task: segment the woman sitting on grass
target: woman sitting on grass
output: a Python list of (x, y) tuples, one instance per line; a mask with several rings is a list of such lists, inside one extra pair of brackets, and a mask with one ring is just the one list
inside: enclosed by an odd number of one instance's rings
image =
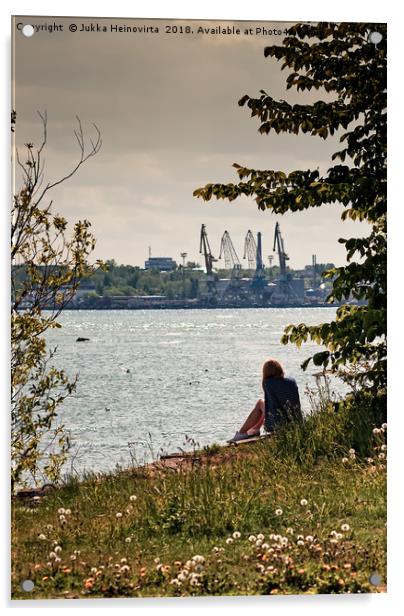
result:
[(295, 379), (285, 377), (283, 368), (277, 360), (273, 359), (269, 359), (263, 364), (262, 375), (262, 385), (265, 396), (265, 401), (260, 398), (240, 429), (229, 442), (232, 443), (261, 434), (260, 429), (264, 424), (264, 429), (268, 432), (272, 432), (278, 427), (292, 420), (302, 420), (302, 415), (298, 387)]

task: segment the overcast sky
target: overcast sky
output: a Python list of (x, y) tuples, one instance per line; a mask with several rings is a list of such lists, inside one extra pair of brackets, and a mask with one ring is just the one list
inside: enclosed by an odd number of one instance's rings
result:
[[(73, 132), (78, 114), (88, 137), (95, 135), (90, 123), (95, 122), (102, 133), (103, 145), (98, 155), (87, 162), (77, 175), (53, 191), (54, 209), (72, 222), (81, 218), (89, 219), (98, 242), (94, 257), (115, 260), (119, 263), (143, 266), (151, 245), (152, 256), (170, 256), (180, 262), (180, 252), (188, 252), (188, 260), (203, 261), (199, 251), (200, 224), (206, 224), (213, 253), (218, 256), (221, 234), (228, 229), (240, 259), (243, 255), (244, 238), (248, 229), (262, 232), (264, 256), (271, 255), (275, 222), (279, 221), (292, 268), (310, 263), (312, 254), (316, 253), (318, 262), (345, 263), (345, 252), (337, 238), (367, 233), (367, 227), (339, 220), (343, 207), (332, 204), (304, 212), (278, 216), (258, 210), (254, 200), (244, 198), (230, 203), (216, 200), (206, 203), (192, 196), (193, 190), (209, 182), (238, 181), (231, 164), (235, 162), (248, 167), (289, 171), (319, 167), (322, 172), (331, 166), (331, 155), (338, 147), (337, 141), (301, 135), (259, 135), (257, 119), (250, 118), (248, 109), (236, 104), (243, 94), (258, 96), (262, 88), (272, 96), (294, 102), (313, 101), (324, 96), (318, 92), (303, 96), (285, 88), (287, 74), (274, 59), (264, 58), (264, 45), (281, 43), (282, 36), (244, 35), (245, 28), (274, 27), (285, 28), (286, 23), (232, 22), (185, 22), (121, 19), (17, 18), (16, 22), (44, 25), (63, 24), (63, 32), (41, 30), (29, 39), (17, 32), (15, 38), (15, 107), (17, 111), (16, 142), (19, 148), (28, 141), (38, 144), (41, 136), (41, 126), (36, 110), (48, 111), (48, 142), (46, 152), (46, 178), (55, 180), (74, 165), (78, 152)], [(160, 33), (126, 32), (80, 32), (82, 24), (98, 26), (153, 26)], [(215, 27), (219, 25), (239, 27), (242, 35), (196, 34), (197, 27)], [(194, 34), (167, 34), (164, 29), (171, 25), (192, 27)], [(68, 31), (71, 23), (77, 24), (78, 32)]]

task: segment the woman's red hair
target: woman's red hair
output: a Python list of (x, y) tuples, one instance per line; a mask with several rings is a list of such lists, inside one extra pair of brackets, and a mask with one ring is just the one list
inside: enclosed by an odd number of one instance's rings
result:
[(284, 371), (282, 365), (277, 360), (273, 359), (269, 359), (263, 364), (262, 371), (262, 379), (263, 385), (267, 378), (271, 377), (280, 378), (284, 378)]

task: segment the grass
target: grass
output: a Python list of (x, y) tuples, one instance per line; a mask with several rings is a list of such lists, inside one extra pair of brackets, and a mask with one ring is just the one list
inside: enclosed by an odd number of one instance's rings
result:
[[(224, 462), (220, 462), (220, 447), (215, 445), (205, 450), (206, 464), (176, 474), (169, 470), (151, 476), (135, 468), (104, 475), (89, 475), (81, 481), (72, 479), (53, 493), (28, 507), (26, 503), (14, 501), (12, 520), (12, 598), (54, 598), (115, 597), (366, 592), (384, 591), (386, 576), (386, 425), (382, 429), (377, 414), (369, 412), (368, 403), (354, 403), (334, 412), (329, 405), (320, 405), (303, 424), (290, 427), (252, 447), (245, 445)], [(21, 582), (28, 579), (36, 584), (29, 594), (21, 590)], [(371, 585), (368, 578), (376, 572), (381, 576), (382, 586)]]

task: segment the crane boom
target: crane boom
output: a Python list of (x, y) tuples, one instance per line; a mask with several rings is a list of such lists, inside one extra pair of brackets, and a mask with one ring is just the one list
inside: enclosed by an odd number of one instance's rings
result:
[(277, 248), (279, 260), (280, 272), (281, 276), (286, 276), (286, 262), (289, 258), (285, 251), (283, 239), (281, 234), (280, 227), (279, 223), (277, 222), (275, 227), (274, 242), (273, 251), (275, 252)]
[(200, 253), (204, 255), (206, 271), (208, 275), (212, 275), (213, 266), (213, 262), (218, 261), (213, 256), (210, 247), (207, 235), (206, 227), (203, 223), (201, 227), (200, 242)]
[(248, 268), (251, 270), (256, 268), (256, 264), (257, 248), (255, 240), (251, 230), (248, 230), (245, 240), (244, 250), (244, 254), (243, 259), (248, 259)]
[(241, 269), (241, 264), (238, 257), (228, 231), (225, 231), (222, 237), (219, 256), (219, 260), (224, 255), (225, 265), (225, 269), (232, 270), (232, 276), (238, 276)]

